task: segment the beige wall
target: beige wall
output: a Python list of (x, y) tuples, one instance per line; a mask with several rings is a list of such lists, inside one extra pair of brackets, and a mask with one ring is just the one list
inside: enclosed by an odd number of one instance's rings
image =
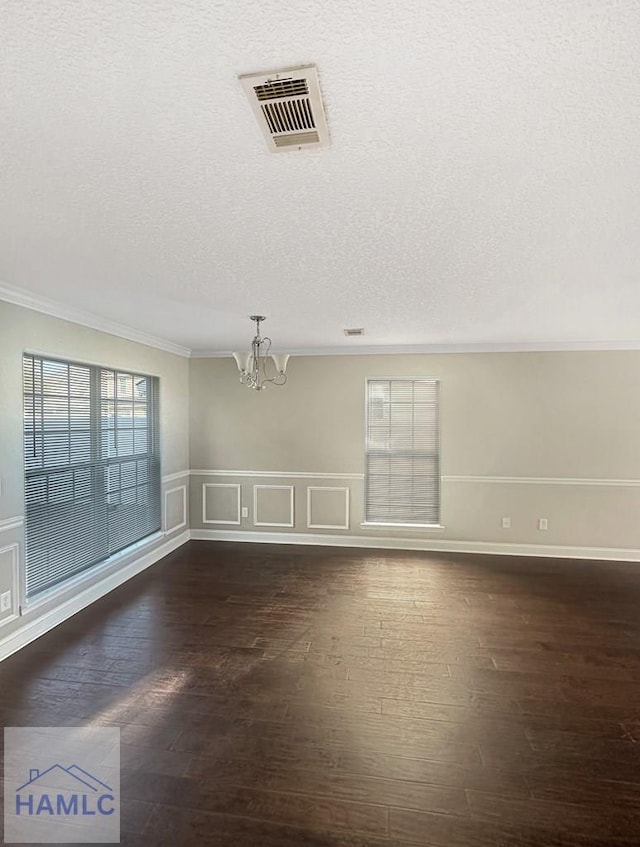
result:
[[(640, 548), (640, 484), (622, 485), (620, 480), (640, 481), (640, 392), (637, 388), (640, 352), (571, 352), (563, 353), (532, 353), (301, 357), (290, 359), (288, 385), (255, 393), (239, 384), (233, 359), (191, 359), (191, 491), (192, 529), (231, 530), (395, 537), (521, 545), (558, 545), (570, 548)], [(365, 378), (381, 376), (435, 377), (441, 379), (442, 531), (373, 529), (362, 525)], [(292, 485), (294, 490), (294, 528), (255, 526), (254, 485)], [(203, 523), (202, 497), (204, 484), (240, 484), (242, 503), (250, 514), (239, 523)], [(324, 487), (349, 488), (349, 530), (308, 528), (308, 523), (339, 525), (341, 493), (307, 492), (308, 488)], [(274, 506), (280, 523), (289, 522), (281, 491), (274, 491)], [(242, 475), (197, 474), (192, 471), (243, 471)], [(540, 516), (550, 521), (546, 532), (536, 528)], [(511, 529), (501, 528), (504, 516), (511, 517)], [(307, 520), (307, 497), (311, 498), (311, 521)], [(205, 517), (215, 520), (215, 513), (209, 508)], [(266, 495), (260, 490), (258, 510)]]
[[(163, 526), (168, 531), (164, 541), (184, 530), (180, 525), (184, 516), (183, 502), (188, 484), (188, 418), (189, 368), (187, 359), (166, 352), (16, 306), (0, 300), (0, 593), (11, 589), (14, 599), (19, 597), (20, 587), (16, 582), (16, 573), (23, 573), (24, 529), (22, 523), (24, 511), (24, 491), (22, 443), (22, 353), (27, 351), (157, 375), (160, 379), (161, 405), (161, 443), (163, 486)], [(49, 603), (17, 619), (11, 614), (0, 615), (0, 642), (37, 616), (46, 614), (63, 603), (77, 588), (58, 596)]]

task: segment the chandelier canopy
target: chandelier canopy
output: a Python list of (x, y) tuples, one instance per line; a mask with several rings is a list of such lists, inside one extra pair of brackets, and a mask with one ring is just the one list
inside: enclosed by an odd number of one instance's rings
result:
[(270, 354), (271, 342), (270, 337), (262, 337), (260, 333), (260, 323), (266, 320), (265, 316), (252, 315), (250, 319), (256, 323), (256, 333), (251, 343), (251, 348), (249, 352), (234, 352), (233, 356), (240, 372), (240, 383), (260, 391), (270, 384), (281, 386), (285, 384), (287, 380), (286, 370), (289, 354)]

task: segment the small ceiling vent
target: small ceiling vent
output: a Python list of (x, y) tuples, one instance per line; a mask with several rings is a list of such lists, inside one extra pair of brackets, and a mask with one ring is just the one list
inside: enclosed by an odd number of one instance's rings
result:
[(345, 336), (351, 337), (358, 336), (364, 336), (364, 328), (345, 328), (344, 331)]
[(276, 72), (241, 75), (239, 79), (260, 127), (267, 140), (269, 152), (278, 152), (295, 149), (326, 147), (329, 143), (328, 129), (320, 92), (317, 70), (314, 65), (305, 65)]

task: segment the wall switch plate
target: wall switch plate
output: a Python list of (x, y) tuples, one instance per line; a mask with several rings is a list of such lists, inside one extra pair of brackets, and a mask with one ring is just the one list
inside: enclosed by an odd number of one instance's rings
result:
[(510, 529), (511, 527), (511, 521), (510, 517), (503, 517), (502, 520), (502, 528), (505, 529)]
[(538, 523), (538, 529), (544, 531), (548, 530), (548, 519), (546, 518), (539, 518)]
[(248, 507), (242, 507), (241, 511), (241, 515), (243, 518), (247, 518), (248, 516)]
[(0, 595), (0, 614), (11, 610), (12, 604), (11, 591), (6, 591)]

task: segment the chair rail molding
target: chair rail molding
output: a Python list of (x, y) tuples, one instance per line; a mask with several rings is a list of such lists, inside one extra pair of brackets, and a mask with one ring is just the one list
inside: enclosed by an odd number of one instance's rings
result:
[(632, 479), (601, 478), (527, 477), (486, 476), (460, 475), (443, 475), (441, 478), (443, 482), (454, 483), (471, 483), (517, 485), (553, 485), (576, 486), (623, 487), (640, 488), (640, 479)]
[(8, 531), (14, 529), (22, 527), (24, 524), (24, 516), (15, 516), (6, 519), (0, 520), (0, 532)]
[(364, 479), (364, 474), (360, 473), (311, 472), (303, 471), (275, 471), (253, 470), (191, 469), (190, 476), (240, 477), (293, 479), (297, 478), (306, 479), (334, 479), (338, 480), (353, 479)]

